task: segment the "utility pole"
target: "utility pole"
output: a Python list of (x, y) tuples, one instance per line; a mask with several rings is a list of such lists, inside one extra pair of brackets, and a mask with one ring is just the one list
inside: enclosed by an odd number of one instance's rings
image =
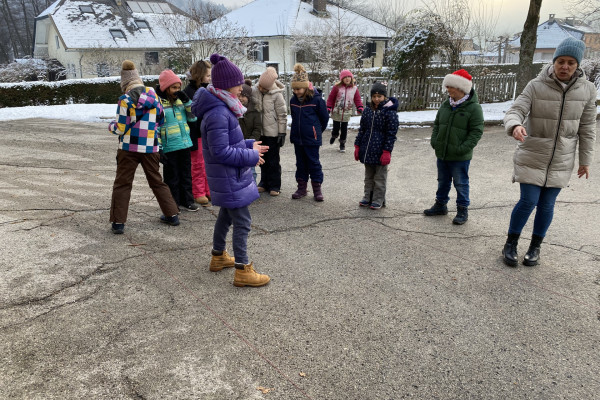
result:
[[(502, 47), (503, 39), (505, 39), (501, 36), (499, 37), (498, 46), (498, 64), (502, 63)], [(504, 60), (505, 62), (505, 59)]]

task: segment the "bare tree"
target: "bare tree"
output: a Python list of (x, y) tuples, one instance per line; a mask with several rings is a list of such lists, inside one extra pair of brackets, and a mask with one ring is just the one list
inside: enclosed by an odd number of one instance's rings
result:
[[(474, 42), (482, 50), (487, 50), (488, 45), (490, 42), (494, 42), (494, 38), (499, 16), (500, 7), (496, 7), (497, 3), (484, 0), (473, 0), (471, 8), (471, 14), (470, 35)], [(506, 34), (504, 37), (507, 38)]]
[(445, 38), (440, 44), (444, 51), (451, 69), (458, 69), (462, 62), (462, 52), (465, 48), (468, 42), (467, 38), (469, 31), (471, 19), (470, 5), (468, 0), (433, 0), (423, 4), (425, 9), (430, 15), (432, 19), (435, 18), (439, 19), (442, 23), (440, 27), (443, 30), (435, 33), (440, 38)]
[(566, 8), (573, 11), (573, 15), (589, 23), (595, 24), (596, 26), (600, 25), (600, 0), (566, 0)]
[(542, 0), (530, 0), (530, 3), (528, 13), (520, 40), (519, 67), (519, 71), (517, 75), (517, 93), (521, 93), (529, 81), (535, 77), (535, 72), (533, 66), (533, 60), (537, 39), (537, 31), (540, 15)]

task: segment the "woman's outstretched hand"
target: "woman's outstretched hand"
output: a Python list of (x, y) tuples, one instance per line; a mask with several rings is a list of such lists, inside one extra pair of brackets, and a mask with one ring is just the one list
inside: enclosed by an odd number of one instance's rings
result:
[(524, 142), (527, 135), (526, 131), (524, 127), (519, 125), (520, 126), (517, 126), (513, 129), (512, 134), (513, 138), (521, 142)]

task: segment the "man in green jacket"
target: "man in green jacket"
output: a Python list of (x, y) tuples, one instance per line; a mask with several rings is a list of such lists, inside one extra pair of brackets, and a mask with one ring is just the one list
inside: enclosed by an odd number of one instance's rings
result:
[(463, 68), (445, 76), (442, 86), (446, 88), (449, 94), (449, 98), (443, 102), (437, 113), (431, 138), (431, 145), (434, 149), (437, 158), (438, 184), (435, 203), (431, 208), (424, 210), (425, 216), (444, 215), (448, 213), (447, 205), (452, 182), (457, 192), (457, 214), (453, 220), (453, 224), (462, 225), (468, 220), (469, 192), (469, 179), (468, 172), (474, 149), (483, 134), (484, 122), (482, 109), (478, 101), (477, 95), (472, 88), (472, 76)]

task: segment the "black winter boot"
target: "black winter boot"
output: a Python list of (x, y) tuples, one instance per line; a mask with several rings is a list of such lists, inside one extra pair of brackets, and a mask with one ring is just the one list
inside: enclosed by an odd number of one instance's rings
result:
[(540, 256), (540, 251), (542, 240), (543, 242), (544, 237), (533, 234), (532, 237), (529, 248), (525, 256), (524, 255), (523, 265), (528, 266), (534, 266), (538, 264)]
[(457, 206), (457, 213), (455, 217), (452, 222), (457, 225), (461, 225), (465, 223), (468, 219), (468, 208), (466, 207), (461, 206)]
[(339, 152), (344, 153), (345, 153), (345, 145), (346, 141), (345, 140), (341, 140), (339, 142), (340, 144), (339, 148)]
[(446, 204), (443, 204), (437, 200), (436, 200), (435, 204), (430, 208), (423, 211), (426, 216), (447, 215), (448, 211), (447, 206)]
[(292, 199), (299, 199), (306, 196), (307, 194), (307, 182), (301, 179), (297, 179), (298, 187), (297, 191), (292, 194)]
[(314, 199), (319, 202), (320, 202), (324, 201), (324, 197), (322, 193), (321, 187), (321, 183), (311, 181), (312, 189), (313, 189)]
[(517, 252), (518, 240), (521, 234), (508, 234), (507, 240), (505, 244), (502, 252), (503, 256), (503, 260), (506, 265), (513, 267), (517, 267), (517, 256), (518, 258)]

